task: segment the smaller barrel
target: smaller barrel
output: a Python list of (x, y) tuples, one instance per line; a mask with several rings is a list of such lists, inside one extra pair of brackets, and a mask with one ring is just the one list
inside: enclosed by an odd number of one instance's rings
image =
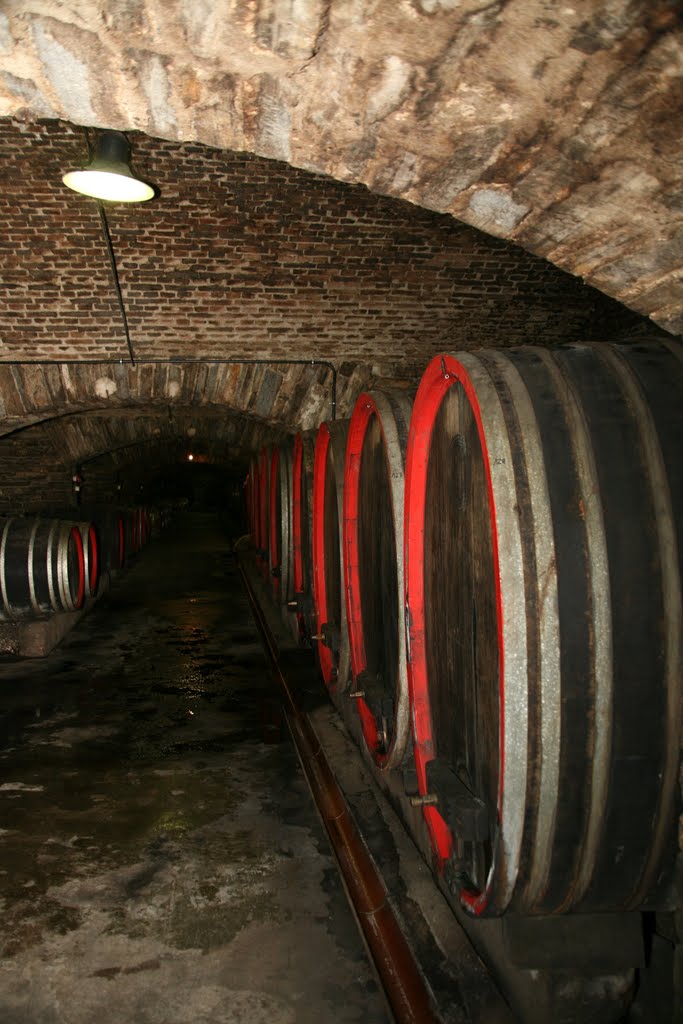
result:
[(135, 506), (124, 511), (125, 535), (125, 550), (132, 554), (139, 553), (142, 548), (148, 541), (151, 533), (149, 512), (145, 507)]
[(0, 592), (2, 599), (1, 615), (5, 619), (35, 618), (61, 611), (76, 611), (83, 605), (86, 587), (84, 551), (80, 525), (65, 521), (53, 520), (11, 518), (3, 522), (0, 543)]
[(353, 691), (364, 740), (376, 764), (385, 770), (402, 763), (410, 730), (404, 619), (403, 568), (403, 517), (405, 456), (411, 405), (405, 393), (372, 392), (359, 395), (350, 420), (345, 458), (343, 530), (346, 608), (350, 645)]
[(102, 575), (122, 568), (125, 555), (125, 534), (124, 513), (109, 504), (98, 504), (94, 503), (81, 508), (80, 512), (84, 520), (80, 525), (84, 547), (84, 557), (86, 565), (86, 590), (88, 596), (92, 596)]
[(313, 532), (312, 536), (314, 600), (317, 624), (315, 637), (320, 668), (326, 685), (335, 696), (347, 686), (350, 668), (350, 656), (343, 585), (343, 558), (341, 526), (343, 514), (343, 475), (348, 422), (329, 421), (321, 424), (317, 434), (314, 458), (313, 501)]

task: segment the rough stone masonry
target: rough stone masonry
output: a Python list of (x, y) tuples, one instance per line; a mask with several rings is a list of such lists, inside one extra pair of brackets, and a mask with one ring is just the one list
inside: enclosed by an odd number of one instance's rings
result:
[(21, 0), (0, 12), (0, 116), (59, 118), (79, 124), (138, 130), (165, 139), (198, 141), (225, 150), (246, 150), (447, 213), (543, 256), (677, 334), (683, 327), (681, 185), (683, 122), (683, 42), (680, 6), (672, 0), (582, 0), (560, 4), (541, 0), (301, 0), (294, 4), (236, 0), (223, 4), (130, 0), (113, 3)]

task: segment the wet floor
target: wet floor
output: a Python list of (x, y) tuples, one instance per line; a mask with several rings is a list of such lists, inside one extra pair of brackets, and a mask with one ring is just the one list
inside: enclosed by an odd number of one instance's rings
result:
[(0, 1016), (3, 1024), (177, 1024), (366, 1022), (376, 1024), (390, 1021), (280, 713), (278, 695), (261, 648), (227, 539), (212, 516), (194, 515), (174, 524), (111, 589), (50, 656), (38, 661), (0, 661)]

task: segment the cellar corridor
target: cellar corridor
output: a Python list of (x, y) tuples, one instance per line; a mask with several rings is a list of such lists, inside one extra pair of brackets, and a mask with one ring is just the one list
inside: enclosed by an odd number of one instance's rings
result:
[(226, 4), (180, 0), (22, 0), (0, 8), (0, 1024), (432, 1024), (589, 1024), (683, 1024), (683, 6), (670, 0), (553, 4), (545, 0), (232, 0)]
[(0, 1019), (6, 1024), (91, 1023), (106, 1024), (214, 1024), (224, 1020), (278, 1024), (332, 1021), (381, 1023), (389, 1019), (281, 715), (276, 692), (240, 582), (230, 542), (214, 514), (188, 512), (155, 541), (48, 658), (20, 662), (6, 658), (0, 664), (3, 701), (0, 795), (1, 900), (5, 949), (0, 970)]

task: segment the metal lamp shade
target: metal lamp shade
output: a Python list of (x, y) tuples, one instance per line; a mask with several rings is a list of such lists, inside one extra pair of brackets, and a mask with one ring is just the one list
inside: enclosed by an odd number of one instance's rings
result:
[(155, 195), (152, 187), (135, 176), (130, 169), (130, 146), (124, 134), (117, 131), (105, 131), (100, 134), (96, 143), (94, 156), (86, 168), (67, 172), (62, 179), (65, 185), (73, 190), (96, 199), (114, 202), (140, 202), (149, 200)]

